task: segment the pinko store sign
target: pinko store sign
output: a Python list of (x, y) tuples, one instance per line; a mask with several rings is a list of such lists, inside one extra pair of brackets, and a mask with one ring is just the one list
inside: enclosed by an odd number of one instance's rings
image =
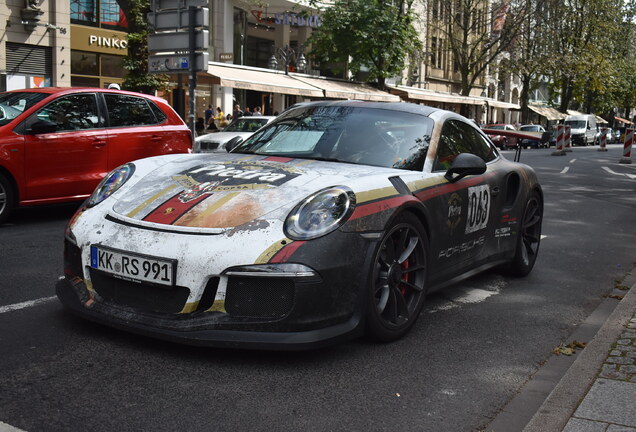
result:
[(256, 19), (258, 23), (282, 25), (289, 25), (303, 27), (320, 27), (321, 23), (321, 18), (317, 15), (310, 15), (299, 13), (288, 12), (282, 13), (276, 13), (272, 16), (263, 14), (263, 11), (257, 10), (252, 10), (251, 13)]

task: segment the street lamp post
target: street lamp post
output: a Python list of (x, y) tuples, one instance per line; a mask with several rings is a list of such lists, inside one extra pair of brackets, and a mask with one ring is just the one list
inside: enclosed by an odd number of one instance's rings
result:
[(275, 48), (273, 53), (269, 60), (268, 65), (270, 69), (278, 70), (280, 66), (284, 67), (285, 74), (288, 76), (290, 65), (294, 64), (296, 70), (303, 73), (307, 65), (307, 61), (303, 53), (304, 47), (301, 45), (298, 49), (294, 49), (287, 44), (284, 48)]

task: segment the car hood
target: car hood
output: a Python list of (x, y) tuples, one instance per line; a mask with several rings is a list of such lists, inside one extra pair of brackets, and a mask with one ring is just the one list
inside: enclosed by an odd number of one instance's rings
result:
[(142, 176), (137, 175), (123, 188), (113, 198), (114, 203), (110, 210), (114, 216), (118, 216), (130, 223), (168, 225), (198, 229), (226, 229), (248, 225), (258, 226), (268, 220), (283, 220), (298, 202), (315, 192), (327, 187), (346, 184), (355, 191), (367, 189), (371, 177), (383, 179), (396, 174), (395, 169), (301, 159), (234, 154), (189, 155), (175, 159), (156, 168)]

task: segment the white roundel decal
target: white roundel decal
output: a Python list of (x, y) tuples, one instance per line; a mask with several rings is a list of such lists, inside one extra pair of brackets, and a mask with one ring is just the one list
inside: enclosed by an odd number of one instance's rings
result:
[(490, 193), (488, 185), (481, 185), (468, 188), (468, 208), (467, 221), (465, 233), (467, 234), (486, 228), (489, 216), (490, 204)]

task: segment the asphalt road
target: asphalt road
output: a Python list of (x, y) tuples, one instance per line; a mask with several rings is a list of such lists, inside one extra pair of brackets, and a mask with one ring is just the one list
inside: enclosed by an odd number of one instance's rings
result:
[(592, 148), (576, 148), (565, 156), (551, 156), (554, 149), (524, 150), (521, 161), (535, 167), (545, 191), (544, 237), (535, 270), (525, 279), (508, 278), (491, 271), (430, 296), (427, 305), (413, 331), (396, 343), (380, 345), (358, 340), (317, 351), (294, 353), (258, 352), (195, 348), (157, 341), (106, 328), (68, 315), (54, 297), (54, 284), (62, 268), (62, 242), (64, 227), (76, 205), (20, 210), (0, 231), (0, 422), (28, 431), (90, 430), (95, 431), (211, 431), (474, 431), (482, 429), (535, 374), (551, 355), (553, 348), (564, 342), (636, 262), (636, 232), (633, 219), (636, 206), (636, 165), (619, 164), (623, 147), (610, 144), (608, 153)]

